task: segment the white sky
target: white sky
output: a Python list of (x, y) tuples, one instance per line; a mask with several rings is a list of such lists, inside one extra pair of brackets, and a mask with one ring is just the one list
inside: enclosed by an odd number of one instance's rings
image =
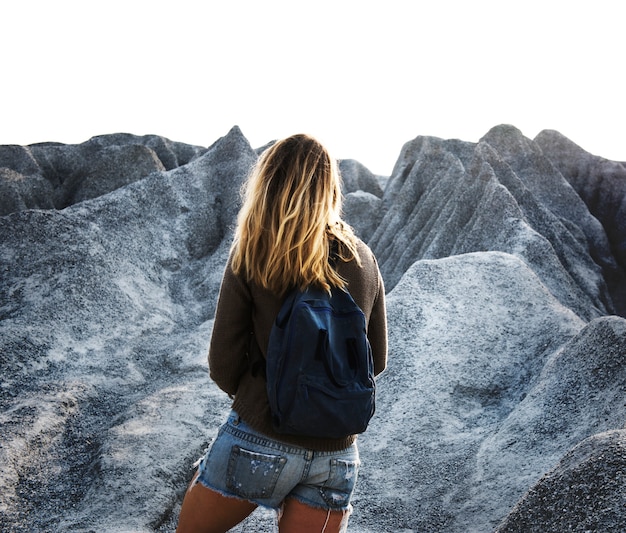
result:
[(27, 144), (45, 141), (80, 143), (95, 135), (119, 132), (160, 135), (179, 142), (208, 146), (237, 124), (254, 147), (293, 133), (308, 132), (325, 142), (336, 157), (357, 159), (376, 173), (389, 174), (404, 143), (421, 134), (476, 141), (492, 127), (502, 123), (513, 124), (531, 139), (543, 129), (556, 129), (587, 150), (607, 158), (626, 161), (624, 86), (624, 22), (620, 0), (528, 0), (524, 1), (450, 0), (289, 0), (170, 0), (0, 0), (2, 76), (0, 83), (0, 144)]

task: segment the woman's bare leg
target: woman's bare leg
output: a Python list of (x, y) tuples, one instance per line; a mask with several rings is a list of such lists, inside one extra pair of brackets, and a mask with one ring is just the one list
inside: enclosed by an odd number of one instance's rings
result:
[(256, 509), (256, 504), (243, 500), (224, 496), (206, 487), (199, 483), (195, 483), (195, 476), (185, 494), (178, 522), (177, 533), (224, 533), (242, 521)]
[(312, 507), (304, 504), (292, 498), (285, 499), (285, 501), (279, 521), (279, 533), (340, 533), (345, 531), (350, 513), (350, 511), (331, 511)]

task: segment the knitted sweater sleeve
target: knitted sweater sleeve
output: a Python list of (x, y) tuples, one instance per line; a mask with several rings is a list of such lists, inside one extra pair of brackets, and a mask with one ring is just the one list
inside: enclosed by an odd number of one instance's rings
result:
[(211, 379), (224, 391), (232, 396), (236, 394), (241, 377), (248, 367), (248, 356), (252, 327), (251, 319), (252, 313), (252, 297), (248, 286), (238, 277), (233, 272), (229, 261), (226, 267), (220, 290), (208, 355), (209, 371)]
[(386, 311), (385, 290), (382, 278), (378, 273), (378, 292), (372, 309), (368, 327), (368, 337), (371, 345), (374, 364), (374, 374), (378, 375), (386, 369), (388, 348)]

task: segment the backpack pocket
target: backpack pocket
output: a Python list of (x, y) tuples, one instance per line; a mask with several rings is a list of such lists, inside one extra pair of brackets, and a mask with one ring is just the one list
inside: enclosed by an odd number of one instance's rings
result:
[(316, 380), (314, 376), (302, 375), (298, 383), (298, 390), (293, 402), (288, 410), (280, 420), (276, 420), (275, 428), (277, 432), (306, 435), (314, 435), (321, 438), (343, 438), (350, 435), (364, 432), (375, 410), (375, 386), (373, 382), (368, 389), (361, 386), (348, 386), (339, 391), (334, 388), (326, 386), (322, 380)]

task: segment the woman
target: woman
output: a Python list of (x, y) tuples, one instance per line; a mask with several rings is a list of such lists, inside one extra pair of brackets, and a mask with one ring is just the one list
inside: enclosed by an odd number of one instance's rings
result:
[[(250, 342), (253, 337), (264, 357), (273, 323), (289, 288), (313, 285), (329, 290), (331, 286), (346, 287), (366, 316), (367, 334), (372, 348), (375, 375), (385, 370), (387, 357), (387, 336), (384, 286), (374, 255), (341, 219), (341, 182), (336, 163), (318, 141), (306, 135), (295, 135), (276, 143), (263, 153), (249, 178), (233, 244), (222, 282), (209, 351), (210, 376), (220, 388), (233, 398), (232, 412), (203, 459), (184, 499), (177, 532), (225, 532), (243, 520), (259, 505), (277, 509), (280, 533), (335, 532), (345, 531), (351, 508), (350, 502), (359, 465), (355, 434), (337, 440), (279, 434), (273, 430), (264, 376), (250, 360)], [(331, 246), (334, 260), (330, 260)]]

